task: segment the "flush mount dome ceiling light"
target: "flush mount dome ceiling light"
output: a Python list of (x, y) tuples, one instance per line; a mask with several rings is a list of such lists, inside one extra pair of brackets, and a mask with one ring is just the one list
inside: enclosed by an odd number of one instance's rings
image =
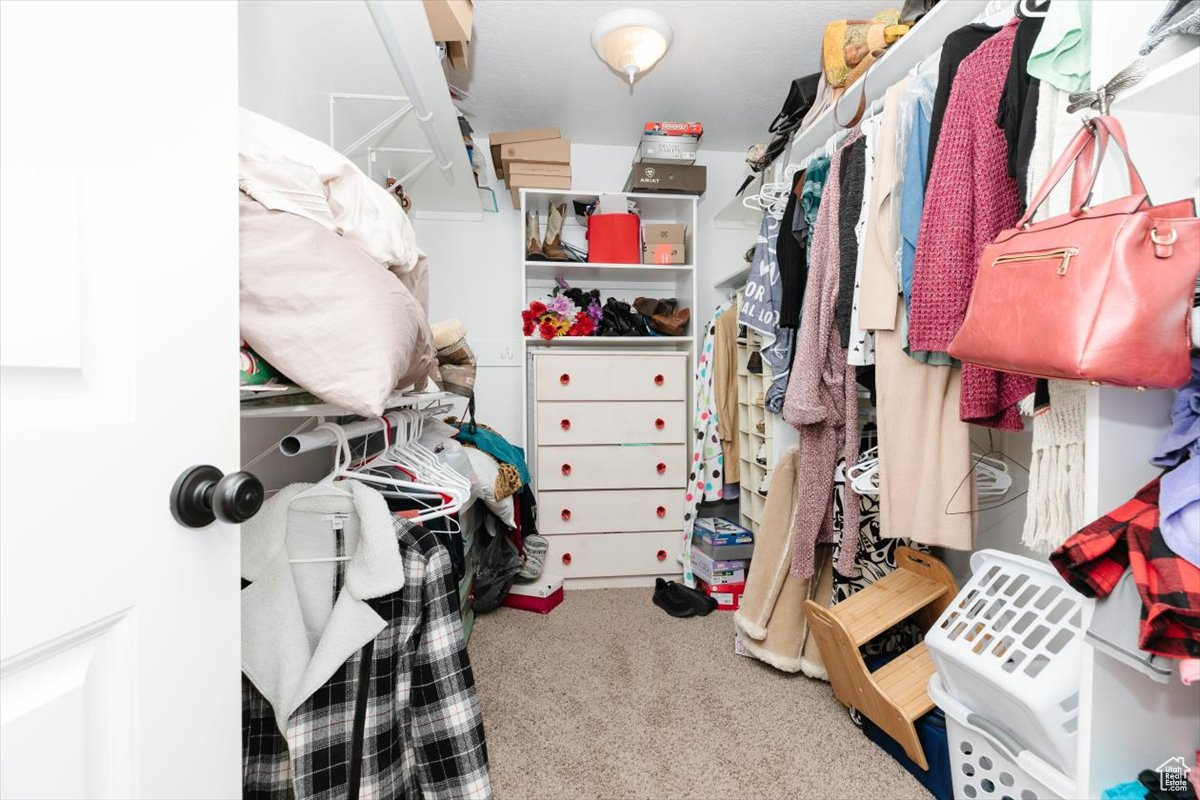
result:
[(672, 42), (672, 30), (665, 17), (655, 12), (643, 9), (625, 9), (606, 14), (594, 24), (591, 34), (591, 43), (598, 56), (615, 71), (627, 76), (631, 87), (638, 76), (653, 67), (664, 55)]

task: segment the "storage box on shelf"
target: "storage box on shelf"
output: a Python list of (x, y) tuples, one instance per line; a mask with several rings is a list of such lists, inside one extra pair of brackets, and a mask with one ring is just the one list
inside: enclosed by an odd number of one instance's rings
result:
[[(595, 585), (647, 585), (657, 576), (679, 574), (678, 555), (691, 446), (692, 377), (697, 319), (683, 336), (525, 338), (525, 443), (540, 507), (539, 530), (551, 539), (546, 563), (572, 587)], [(581, 262), (525, 261), (522, 254), (522, 307), (549, 294), (561, 279), (582, 290), (599, 289), (602, 304), (609, 296), (630, 303), (637, 297), (676, 298), (680, 306), (695, 310), (695, 264), (608, 264)], [(696, 253), (696, 199), (691, 197), (609, 193), (636, 200), (643, 225), (683, 226), (685, 253)], [(586, 251), (585, 229), (574, 213), (574, 201), (594, 202), (598, 193), (525, 189), (520, 192), (522, 211), (536, 212), (543, 232), (549, 203), (568, 204), (562, 240)]]

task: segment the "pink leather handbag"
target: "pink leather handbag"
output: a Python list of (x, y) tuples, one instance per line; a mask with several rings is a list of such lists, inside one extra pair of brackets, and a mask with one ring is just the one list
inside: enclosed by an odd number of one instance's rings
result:
[[(1192, 199), (1152, 206), (1140, 176), (1131, 162), (1120, 122), (1110, 116), (1099, 116), (1086, 123), (1058, 160), (1016, 227), (1001, 232), (983, 251), (963, 326), (950, 345), (949, 354), (963, 361), (999, 370), (1049, 378), (1088, 380), (1096, 384), (1152, 388), (1179, 387), (1189, 379), (1189, 315), (1200, 267), (1200, 225)], [(1129, 172), (1130, 195), (1095, 206), (1087, 206), (1109, 141), (1121, 149)], [(1033, 223), (1031, 217), (1073, 164), (1070, 213)]]

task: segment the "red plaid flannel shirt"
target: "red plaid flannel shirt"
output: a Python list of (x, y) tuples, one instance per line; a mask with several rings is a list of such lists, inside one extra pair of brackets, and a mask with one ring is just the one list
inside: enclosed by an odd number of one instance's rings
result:
[(1127, 568), (1131, 569), (1143, 603), (1138, 646), (1149, 652), (1172, 658), (1200, 657), (1200, 568), (1177, 556), (1165, 543), (1159, 529), (1159, 480), (1155, 479), (1138, 491), (1134, 498), (1079, 531), (1050, 556), (1050, 561), (1073, 588), (1088, 597), (1107, 597)]

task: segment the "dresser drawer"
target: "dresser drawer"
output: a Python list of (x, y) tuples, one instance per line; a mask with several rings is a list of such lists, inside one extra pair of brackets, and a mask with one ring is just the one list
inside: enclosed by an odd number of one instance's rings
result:
[(687, 399), (687, 355), (659, 355), (627, 356), (550, 354), (535, 356), (535, 399), (540, 400), (569, 401), (584, 400), (670, 400), (683, 401)]
[(552, 490), (667, 488), (683, 487), (686, 483), (686, 444), (630, 446), (610, 445), (543, 447), (537, 447), (537, 491)]
[(684, 506), (684, 489), (576, 491), (544, 491), (538, 495), (539, 509), (538, 530), (543, 534), (601, 533), (682, 529)]
[(677, 531), (644, 533), (575, 534), (550, 537), (545, 569), (548, 573), (568, 578), (679, 574), (682, 568), (676, 557), (680, 546), (681, 534)]
[(650, 443), (683, 443), (687, 441), (685, 403), (681, 401), (661, 402), (542, 402), (537, 403), (537, 441), (539, 445)]

